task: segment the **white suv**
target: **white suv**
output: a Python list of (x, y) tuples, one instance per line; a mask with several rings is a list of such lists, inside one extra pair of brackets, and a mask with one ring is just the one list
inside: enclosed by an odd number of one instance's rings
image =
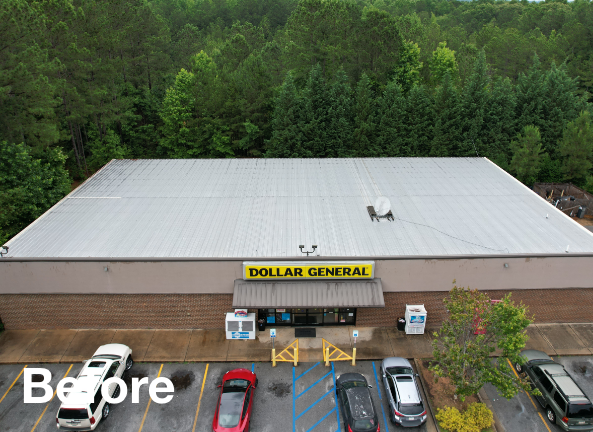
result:
[[(65, 401), (61, 405), (56, 417), (57, 428), (72, 431), (91, 431), (95, 429), (101, 419), (108, 417), (110, 408), (108, 403), (104, 400), (101, 391), (101, 386), (105, 380), (114, 377), (121, 378), (125, 372), (133, 366), (132, 351), (128, 346), (121, 344), (108, 344), (99, 347), (91, 359), (86, 361), (84, 366), (76, 379), (77, 393), (70, 392)], [(80, 403), (80, 393), (93, 394), (95, 398), (91, 404)], [(118, 385), (112, 383), (109, 388), (109, 394), (115, 398), (119, 395), (120, 390)]]

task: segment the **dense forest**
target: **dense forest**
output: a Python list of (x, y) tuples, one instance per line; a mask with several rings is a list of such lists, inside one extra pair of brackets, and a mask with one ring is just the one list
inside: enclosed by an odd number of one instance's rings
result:
[(10, 238), (68, 192), (72, 181), (82, 181), (113, 158), (341, 157), (406, 156), (486, 156), (529, 186), (535, 181), (568, 181), (593, 191), (593, 125), (590, 117), (593, 81), (593, 3), (587, 0), (531, 2), (524, 1), (378, 0), (2, 0), (0, 8), (0, 242)]

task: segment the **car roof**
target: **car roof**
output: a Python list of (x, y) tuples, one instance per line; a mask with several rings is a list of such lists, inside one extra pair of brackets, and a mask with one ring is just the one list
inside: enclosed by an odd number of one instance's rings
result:
[[(412, 376), (412, 381), (405, 381), (407, 382), (398, 381), (396, 377), (400, 374), (393, 376), (393, 378), (397, 387), (400, 398), (401, 403), (406, 404), (417, 404), (421, 402), (421, 401), (416, 384)], [(406, 374), (405, 376), (411, 376)]]
[(399, 357), (391, 357), (384, 359), (383, 362), (382, 361), (384, 368), (391, 367), (407, 367), (412, 368), (411, 364), (407, 359)]
[(371, 399), (370, 393), (367, 387), (354, 387), (346, 390), (351, 412), (354, 419), (358, 419), (372, 417), (375, 415), (374, 408)]
[(125, 356), (129, 347), (125, 345), (121, 344), (113, 343), (115, 344), (108, 344), (100, 346), (93, 355), (93, 357), (103, 355), (116, 355), (122, 358)]
[(570, 399), (588, 399), (584, 393), (567, 372), (562, 365), (554, 363), (550, 364), (541, 365), (540, 368), (546, 371), (564, 395)]
[[(66, 400), (62, 403), (61, 408), (85, 408), (88, 404), (81, 399), (81, 396), (88, 394), (94, 395), (101, 381), (102, 374), (84, 375), (81, 373), (77, 379), (76, 387), (78, 391), (68, 393)], [(101, 369), (102, 372), (105, 369)]]

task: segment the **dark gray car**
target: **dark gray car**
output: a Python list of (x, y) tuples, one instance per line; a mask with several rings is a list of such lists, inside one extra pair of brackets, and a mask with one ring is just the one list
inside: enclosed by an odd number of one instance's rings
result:
[(555, 362), (545, 353), (535, 350), (525, 350), (520, 353), (525, 360), (524, 364), (516, 364), (515, 367), (518, 373), (526, 373), (533, 385), (541, 392), (541, 396), (535, 396), (545, 410), (549, 421), (556, 424), (566, 431), (593, 431), (593, 405), (589, 399), (566, 371), (562, 365)]
[(354, 432), (380, 432), (378, 417), (375, 411), (368, 384), (366, 379), (363, 375), (356, 373), (346, 373), (339, 376), (336, 381), (336, 393), (342, 409), (342, 413), (345, 424), (344, 430)]
[(382, 377), (390, 408), (390, 418), (392, 422), (405, 427), (414, 427), (422, 425), (426, 421), (427, 415), (418, 385), (416, 380), (418, 375), (414, 373), (410, 362), (406, 359), (398, 357), (391, 357), (383, 360), (381, 366)]

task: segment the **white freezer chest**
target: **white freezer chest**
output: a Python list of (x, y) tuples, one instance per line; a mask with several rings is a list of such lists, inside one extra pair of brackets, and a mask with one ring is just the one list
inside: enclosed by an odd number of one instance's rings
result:
[(406, 323), (405, 330), (406, 334), (424, 334), (427, 314), (427, 312), (423, 305), (406, 305), (406, 309), (405, 316)]
[(255, 339), (255, 328), (256, 330), (255, 321), (255, 313), (249, 313), (244, 317), (236, 317), (234, 313), (227, 313), (226, 316), (225, 321), (226, 339)]

